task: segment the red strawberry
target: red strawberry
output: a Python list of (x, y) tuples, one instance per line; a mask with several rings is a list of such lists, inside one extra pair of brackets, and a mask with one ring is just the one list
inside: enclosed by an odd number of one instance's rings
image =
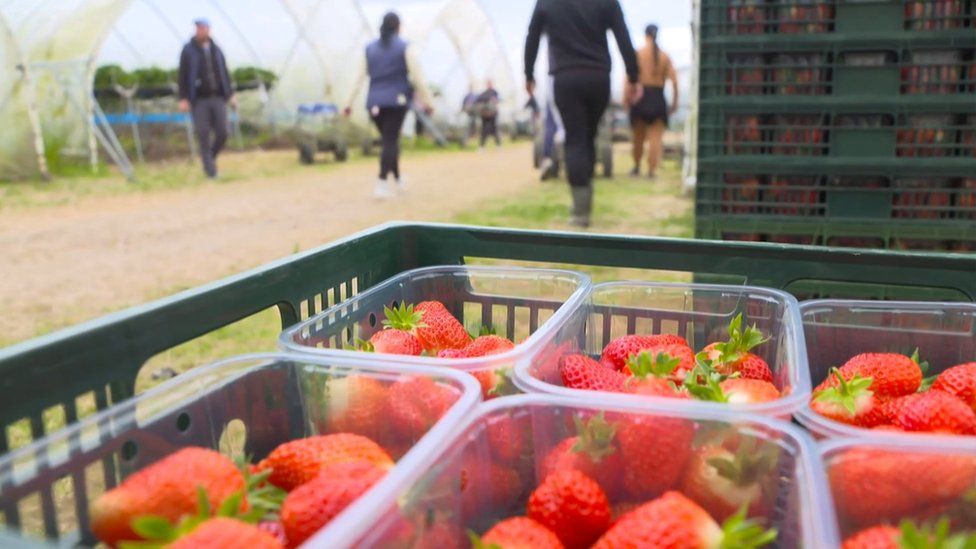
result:
[(412, 334), (403, 330), (391, 329), (384, 329), (373, 334), (368, 345), (364, 349), (379, 353), (401, 355), (419, 356), (423, 350), (419, 340)]
[(601, 412), (584, 422), (578, 415), (572, 416), (578, 435), (563, 440), (548, 453), (543, 462), (540, 476), (544, 478), (558, 471), (565, 470), (578, 470), (599, 483), (605, 492), (613, 498), (619, 489), (623, 465), (621, 455), (615, 444), (616, 426), (607, 422)]
[(720, 386), (725, 396), (727, 402), (731, 404), (754, 404), (776, 400), (781, 397), (779, 390), (770, 382), (757, 379), (733, 378), (721, 382)]
[(640, 503), (629, 501), (614, 503), (611, 507), (611, 518), (612, 524), (616, 524), (618, 522), (631, 512), (643, 505)]
[(897, 452), (889, 450), (869, 448), (855, 448), (838, 455), (829, 466), (828, 475), (839, 519), (852, 528), (861, 528), (888, 521), (898, 520), (915, 512), (956, 500), (976, 483), (976, 457), (960, 454), (939, 454), (919, 452)]
[(687, 341), (680, 336), (665, 334), (648, 336), (638, 335), (626, 335), (613, 340), (604, 348), (601, 357), (601, 362), (606, 366), (618, 371), (626, 372), (626, 365), (631, 356), (637, 355), (644, 351), (652, 351), (652, 354), (657, 354), (655, 347), (660, 346), (677, 345), (688, 346)]
[(322, 469), (328, 465), (361, 460), (373, 463), (385, 471), (393, 466), (393, 461), (387, 453), (373, 441), (363, 436), (349, 433), (337, 433), (294, 440), (281, 444), (257, 465), (260, 470), (272, 469), (268, 481), (280, 488), (290, 491), (318, 476)]
[(498, 523), (482, 536), (479, 541), (476, 537), (473, 541), (474, 547), (481, 547), (503, 549), (562, 549), (563, 545), (555, 534), (539, 523), (527, 517), (514, 517), (502, 521)]
[(930, 389), (946, 392), (954, 395), (959, 398), (976, 412), (976, 362), (970, 362), (951, 367), (940, 373), (932, 385)]
[(836, 381), (831, 384), (825, 382), (813, 392), (810, 404), (812, 410), (817, 413), (832, 420), (857, 426), (871, 428), (887, 422), (887, 418), (884, 412), (884, 401), (879, 399), (871, 388), (873, 384), (873, 378), (865, 378), (857, 374), (851, 374), (849, 378), (841, 374), (835, 367), (830, 378)]
[(976, 434), (976, 415), (970, 407), (956, 396), (945, 392), (933, 390), (901, 397), (890, 402), (883, 407), (883, 411), (893, 425), (906, 431), (916, 431), (972, 435)]
[(499, 463), (505, 465), (510, 465), (518, 461), (523, 451), (525, 418), (516, 419), (509, 415), (494, 417), (486, 426), (487, 440), (492, 457)]
[(252, 549), (283, 549), (284, 545), (276, 537), (257, 526), (231, 518), (221, 517), (214, 517), (203, 522), (189, 533), (170, 544), (165, 546), (169, 549), (198, 549), (232, 547), (236, 547)]
[(882, 525), (863, 530), (844, 540), (842, 549), (901, 549), (901, 530), (895, 526)]
[(291, 547), (297, 547), (318, 531), (383, 477), (385, 473), (384, 469), (366, 461), (359, 461), (335, 464), (323, 468), (320, 475), (296, 488), (289, 493), (281, 507), (281, 520)]
[[(885, 400), (914, 393), (919, 390), (922, 380), (922, 369), (916, 361), (904, 355), (893, 353), (866, 353), (857, 355), (846, 362), (839, 370), (842, 377), (849, 382), (855, 375), (864, 378), (871, 378), (872, 382), (869, 388), (879, 398)], [(838, 383), (837, 376), (830, 376), (815, 389), (815, 393), (827, 387), (835, 387)]]
[(390, 386), (387, 401), (387, 416), (392, 430), (406, 440), (415, 441), (421, 437), (443, 416), (458, 397), (455, 391), (427, 377), (410, 377), (399, 380)]
[(976, 538), (970, 533), (949, 535), (949, 520), (941, 519), (934, 526), (930, 524), (920, 527), (910, 520), (903, 520), (899, 527), (884, 525), (877, 526), (863, 530), (846, 539), (843, 543), (842, 549), (886, 549), (923, 548), (973, 547), (976, 543)]
[(741, 515), (737, 515), (727, 520), (721, 526), (703, 509), (679, 492), (671, 491), (631, 512), (619, 521), (594, 545), (593, 549), (611, 549), (625, 547), (648, 549), (740, 547), (749, 548), (759, 548), (774, 542), (777, 534), (775, 530), (766, 530)]
[(418, 304), (415, 308), (416, 312), (422, 313), (422, 324), (415, 328), (415, 334), (426, 351), (436, 354), (445, 349), (462, 349), (471, 342), (471, 338), (463, 326), (447, 309), (443, 304), (437, 301), (426, 301)]
[(693, 423), (683, 419), (661, 416), (622, 414), (617, 426), (617, 439), (623, 464), (623, 486), (627, 494), (636, 499), (645, 499), (656, 496), (676, 486), (691, 455), (691, 445), (695, 430)]
[(614, 392), (625, 392), (626, 375), (603, 365), (584, 355), (567, 355), (561, 360), (560, 372), (563, 385), (570, 388)]
[(91, 508), (91, 532), (104, 543), (113, 546), (124, 540), (137, 540), (141, 538), (132, 530), (132, 519), (145, 515), (154, 515), (176, 522), (185, 515), (196, 514), (198, 510), (198, 492), (201, 488), (207, 494), (211, 508), (217, 508), (223, 501), (236, 492), (245, 492), (245, 480), (243, 474), (229, 458), (213, 450), (196, 447), (189, 447), (178, 451), (148, 466), (126, 478), (122, 484), (97, 498)]
[(483, 399), (488, 400), (501, 396), (515, 394), (519, 391), (514, 385), (511, 379), (511, 372), (510, 368), (500, 368), (496, 369), (488, 368), (488, 369), (469, 371), (478, 381), (481, 386)]
[(446, 349), (439, 352), (437, 356), (440, 358), (468, 358), (483, 357), (503, 353), (512, 350), (515, 346), (513, 342), (505, 338), (495, 335), (484, 335), (477, 338), (460, 349)]
[(551, 530), (568, 549), (587, 548), (601, 536), (611, 525), (611, 514), (610, 505), (606, 495), (597, 482), (577, 470), (562, 470), (547, 476), (529, 498), (527, 509), (527, 516)]
[(486, 463), (477, 455), (472, 454), (465, 459), (460, 471), (461, 507), (462, 515), (471, 518), (479, 516), (483, 511), (482, 506), (488, 503), (496, 510), (509, 508), (518, 500), (523, 488), (521, 477), (515, 469), (498, 464), (492, 461)]
[(725, 375), (732, 375), (737, 373), (742, 377), (748, 379), (758, 379), (772, 383), (772, 372), (767, 362), (749, 351), (768, 340), (755, 326), (742, 329), (742, 316), (740, 312), (730, 323), (728, 329), (728, 340), (724, 342), (715, 342), (708, 345), (702, 351), (717, 371)]
[(376, 441), (384, 441), (389, 422), (386, 416), (387, 388), (382, 382), (374, 378), (361, 375), (350, 375), (342, 378), (332, 378), (327, 382), (325, 391), (326, 417), (324, 428), (326, 432), (335, 433), (347, 432), (361, 435)]
[(770, 482), (775, 482), (775, 468), (778, 458), (776, 446), (765, 444), (758, 448), (754, 437), (745, 437), (734, 452), (721, 445), (704, 446), (693, 455), (684, 474), (681, 487), (683, 493), (698, 503), (717, 520), (725, 520), (746, 506), (748, 516), (764, 516), (769, 508), (764, 489)]
[(673, 380), (675, 372), (681, 363), (681, 359), (673, 358), (664, 352), (653, 356), (649, 351), (643, 351), (637, 355), (632, 355), (627, 364), (627, 370), (633, 377), (627, 380), (627, 388), (628, 392), (650, 396), (656, 396), (677, 397), (682, 396)]

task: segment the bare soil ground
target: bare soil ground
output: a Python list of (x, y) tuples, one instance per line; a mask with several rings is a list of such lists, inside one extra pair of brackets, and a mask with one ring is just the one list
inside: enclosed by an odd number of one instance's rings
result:
[[(166, 186), (147, 192), (52, 191), (12, 201), (0, 213), (0, 311), (0, 346), (7, 344), (237, 272), (388, 220), (449, 220), (489, 199), (515, 195), (525, 188), (538, 185), (529, 162), (529, 145), (523, 144), (479, 152), (410, 155), (402, 161), (410, 192), (400, 199), (380, 202), (372, 197), (376, 160), (365, 159), (342, 165), (298, 167), (292, 151), (227, 154), (221, 162), (229, 181)], [(189, 177), (198, 179), (197, 168), (184, 165), (180, 169)], [(119, 181), (106, 181), (105, 188), (119, 189)]]

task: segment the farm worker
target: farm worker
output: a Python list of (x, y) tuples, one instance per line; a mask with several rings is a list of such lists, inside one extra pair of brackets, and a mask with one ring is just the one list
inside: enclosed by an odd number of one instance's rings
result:
[(398, 193), (404, 191), (404, 181), (399, 170), (399, 138), (406, 114), (415, 99), (426, 111), (431, 112), (429, 96), (418, 64), (413, 53), (413, 47), (399, 37), (400, 20), (396, 13), (390, 12), (383, 17), (380, 29), (380, 38), (369, 44), (366, 49), (367, 71), (370, 79), (367, 97), (367, 108), (373, 121), (381, 135), (382, 145), (379, 176), (374, 193), (377, 198), (383, 199), (392, 197), (394, 193), (388, 186), (387, 178), (392, 174)]
[(498, 112), (498, 108), (500, 97), (499, 93), (493, 88), (493, 83), (490, 79), (486, 81), (486, 87), (485, 91), (481, 93), (478, 99), (479, 111), (481, 119), (481, 132), (480, 145), (483, 150), (489, 137), (493, 136), (497, 146), (501, 146), (501, 141), (497, 124)]
[(477, 131), (477, 120), (478, 118), (477, 105), (479, 94), (475, 93), (473, 85), (463, 99), (462, 104), (462, 113), (468, 117), (467, 137), (469, 138), (474, 136)]
[(190, 112), (197, 135), (204, 170), (208, 178), (217, 178), (216, 157), (225, 145), (228, 135), (227, 104), (236, 109), (237, 101), (228, 71), (226, 59), (222, 51), (211, 39), (209, 21), (201, 18), (194, 21), (196, 29), (194, 37), (185, 45), (180, 56), (179, 71), (179, 107), (182, 112)]
[(529, 26), (525, 48), (525, 67), (526, 91), (531, 95), (535, 89), (534, 67), (542, 34), (548, 35), (550, 67), (554, 80), (554, 98), (565, 132), (565, 161), (572, 193), (571, 225), (584, 228), (589, 226), (593, 191), (592, 180), (596, 158), (595, 141), (600, 121), (609, 102), (611, 61), (606, 32), (612, 30), (625, 64), (631, 96), (638, 99), (643, 90), (637, 85), (639, 75), (636, 56), (618, 0), (537, 0)]
[[(670, 57), (660, 49), (656, 41), (658, 30), (656, 25), (651, 24), (646, 27), (646, 45), (637, 52), (640, 83), (643, 89), (643, 94), (639, 101), (634, 101), (629, 93), (625, 93), (625, 105), (631, 105), (630, 117), (633, 133), (633, 156), (635, 165), (631, 173), (634, 177), (639, 176), (645, 141), (649, 141), (648, 149), (649, 177), (653, 179), (661, 160), (663, 145), (663, 135), (668, 123), (669, 115), (673, 115), (678, 105), (678, 83), (676, 71)], [(664, 94), (664, 84), (670, 80), (672, 95), (672, 103), (669, 110)]]

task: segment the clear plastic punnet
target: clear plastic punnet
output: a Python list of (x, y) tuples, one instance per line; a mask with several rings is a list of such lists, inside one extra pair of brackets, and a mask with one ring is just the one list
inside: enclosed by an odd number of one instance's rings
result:
[[(807, 350), (811, 382), (815, 387), (825, 380), (832, 368), (839, 367), (856, 355), (863, 353), (897, 353), (911, 355), (917, 350), (919, 359), (929, 364), (924, 376), (934, 376), (955, 365), (976, 361), (976, 304), (960, 303), (836, 300), (811, 300), (800, 305)], [(831, 420), (814, 412), (808, 404), (795, 413), (795, 418), (818, 438), (858, 437), (868, 435), (882, 437), (936, 437), (932, 434), (869, 430)]]
[[(346, 432), (368, 436), (387, 451), (397, 464), (376, 484), (324, 527), (343, 531), (349, 519), (356, 521), (378, 503), (387, 501), (413, 470), (427, 469), (433, 456), (468, 416), (480, 399), (477, 382), (463, 373), (420, 366), (392, 366), (350, 359), (272, 355), (249, 355), (194, 369), (143, 394), (116, 405), (0, 458), (0, 504), (7, 535), (26, 543), (56, 541), (61, 546), (93, 546), (97, 541), (89, 528), (90, 503), (131, 474), (183, 448), (193, 446), (215, 449), (231, 457), (257, 462), (283, 442), (310, 436)], [(438, 419), (413, 430), (384, 429), (367, 433), (363, 409), (375, 410), (377, 395), (392, 395), (390, 389), (399, 383), (414, 383), (429, 388), (436, 386), (453, 401)], [(387, 422), (388, 414), (377, 420)]]
[(814, 443), (806, 433), (780, 420), (751, 414), (718, 413), (714, 410), (666, 410), (651, 402), (635, 408), (597, 397), (588, 402), (549, 395), (521, 395), (486, 402), (423, 472), (412, 470), (413, 478), (403, 478), (396, 496), (345, 524), (347, 530), (322, 532), (309, 543), (317, 546), (406, 548), (467, 546), (468, 533), (482, 535), (501, 520), (531, 514), (527, 501), (542, 479), (557, 471), (577, 467), (583, 458), (560, 459), (575, 445), (580, 428), (603, 434), (602, 462), (587, 475), (603, 489), (613, 512), (611, 520), (669, 491), (679, 491), (707, 511), (720, 524), (731, 510), (712, 497), (729, 484), (717, 479), (701, 484), (711, 459), (722, 459), (736, 452), (754, 457), (750, 483), (738, 493), (750, 493), (748, 517), (777, 532), (773, 547), (839, 547), (823, 466)]
[[(520, 362), (515, 369), (515, 383), (522, 391), (553, 394), (584, 399), (598, 399), (615, 402), (652, 402), (656, 405), (719, 411), (732, 407), (736, 410), (786, 418), (806, 403), (811, 388), (797, 300), (786, 292), (758, 287), (701, 284), (639, 282), (610, 282), (594, 286), (586, 302), (531, 359)], [(683, 337), (695, 353), (702, 351), (707, 345), (728, 339), (728, 326), (741, 313), (741, 328), (755, 325), (766, 340), (750, 351), (767, 362), (772, 374), (772, 382), (781, 393), (781, 398), (765, 402), (741, 404), (594, 391), (565, 387), (562, 381), (561, 368), (565, 357), (580, 354), (599, 360), (606, 345), (620, 336), (672, 334)]]
[(959, 438), (920, 442), (916, 439), (885, 439), (869, 436), (861, 438), (825, 441), (820, 447), (838, 523), (837, 528), (844, 540), (856, 547), (869, 546), (852, 543), (855, 537), (881, 539), (902, 533), (906, 528), (933, 533), (943, 524), (949, 535), (972, 532), (976, 525), (972, 512), (974, 490), (976, 490), (976, 446), (962, 443)]
[[(529, 355), (552, 339), (558, 329), (582, 303), (591, 285), (586, 275), (569, 271), (510, 267), (438, 266), (412, 270), (398, 275), (283, 332), (279, 343), (287, 351), (332, 356), (368, 356), (371, 360), (411, 364), (448, 366), (474, 374), (480, 381), (486, 397), (511, 393), (513, 386), (507, 381), (518, 358)], [(439, 358), (432, 356), (410, 356), (376, 353), (367, 354), (351, 349), (357, 341), (368, 340), (376, 333), (384, 329), (384, 308), (407, 304), (412, 305), (431, 300), (440, 301), (473, 337), (486, 330), (511, 340), (517, 345), (511, 350), (478, 358)]]

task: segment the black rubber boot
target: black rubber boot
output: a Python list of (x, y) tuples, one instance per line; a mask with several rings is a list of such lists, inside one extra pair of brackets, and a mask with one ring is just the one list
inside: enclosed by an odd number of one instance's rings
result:
[(572, 199), (573, 205), (570, 214), (569, 224), (574, 227), (587, 228), (590, 226), (590, 218), (592, 207), (592, 202), (593, 190), (591, 186), (581, 187), (571, 187)]

